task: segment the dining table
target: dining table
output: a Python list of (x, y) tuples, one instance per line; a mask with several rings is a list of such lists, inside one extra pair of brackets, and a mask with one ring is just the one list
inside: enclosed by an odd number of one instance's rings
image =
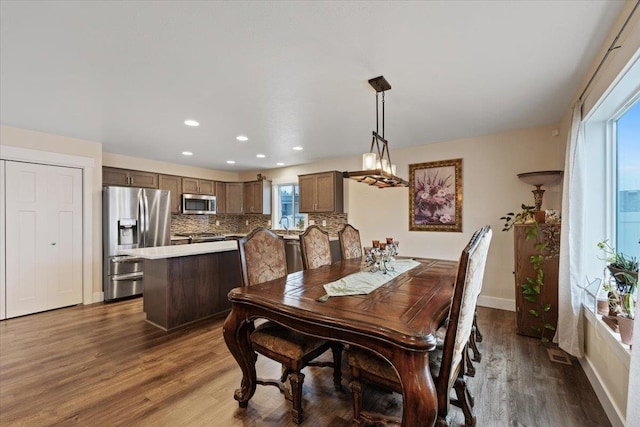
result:
[[(224, 323), (223, 330), (225, 342), (243, 372), (240, 388), (235, 391), (234, 398), (245, 408), (256, 390), (255, 358), (249, 337), (256, 319), (267, 319), (292, 329), (301, 333), (371, 350), (390, 362), (395, 369), (402, 385), (403, 408), (402, 427), (433, 426), (437, 418), (437, 396), (429, 366), (429, 353), (436, 347), (436, 331), (448, 315), (458, 261), (423, 258), (408, 258), (414, 261), (413, 267), (399, 274), (387, 271), (389, 280), (383, 279), (378, 287), (365, 294), (330, 296), (327, 291), (330, 286), (361, 274), (369, 268), (362, 258), (341, 260), (329, 265), (297, 272), (278, 279), (246, 287), (233, 288), (228, 295), (232, 308)], [(368, 275), (385, 275), (382, 270)]]

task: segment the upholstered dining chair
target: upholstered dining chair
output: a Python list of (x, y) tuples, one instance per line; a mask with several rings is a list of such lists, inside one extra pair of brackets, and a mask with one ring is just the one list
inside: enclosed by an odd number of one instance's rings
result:
[[(429, 354), (431, 372), (435, 385), (438, 398), (438, 425), (449, 425), (449, 410), (450, 403), (463, 409), (466, 425), (475, 426), (476, 420), (472, 412), (473, 400), (467, 388), (464, 368), (466, 347), (472, 329), (477, 299), (481, 289), (488, 250), (492, 235), (491, 227), (485, 226), (474, 233), (470, 241), (463, 251), (460, 257), (443, 345)], [(369, 351), (352, 347), (347, 355), (353, 379), (351, 386), (353, 397), (354, 425), (359, 425), (363, 422), (379, 422), (384, 420), (386, 426), (389, 420), (381, 414), (375, 414), (362, 410), (362, 380), (375, 383), (398, 393), (402, 391), (396, 372), (388, 362)], [(456, 398), (449, 398), (452, 387), (455, 391)]]
[[(252, 350), (283, 365), (283, 373), (279, 379), (257, 379), (258, 384), (276, 386), (292, 404), (291, 416), (296, 425), (303, 421), (304, 415), (302, 405), (302, 391), (304, 375), (301, 371), (305, 366), (324, 366), (333, 368), (333, 378), (335, 389), (341, 389), (341, 361), (342, 345), (299, 333), (272, 321), (265, 321), (254, 327), (250, 335)], [(287, 276), (287, 269), (284, 239), (266, 228), (260, 227), (238, 241), (240, 261), (244, 287), (248, 287)], [(314, 360), (330, 348), (333, 352), (333, 362), (314, 362)], [(284, 386), (288, 379), (291, 391)]]
[(359, 231), (350, 224), (345, 224), (338, 234), (342, 259), (348, 259), (362, 257), (363, 253), (362, 248)]
[(310, 225), (299, 238), (300, 240), (301, 255), (304, 269), (312, 269), (331, 264), (332, 262), (329, 234), (316, 225)]

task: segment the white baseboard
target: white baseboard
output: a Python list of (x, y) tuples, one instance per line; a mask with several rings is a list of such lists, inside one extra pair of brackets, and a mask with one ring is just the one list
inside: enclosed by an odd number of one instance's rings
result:
[(101, 292), (93, 292), (92, 296), (92, 300), (91, 303), (95, 303), (104, 301), (104, 292), (100, 291)]
[(516, 312), (515, 304), (514, 300), (479, 295), (477, 302), (477, 305), (484, 307), (492, 308), (509, 311)]
[(608, 391), (603, 387), (598, 375), (592, 367), (591, 363), (587, 357), (577, 359), (580, 361), (582, 368), (586, 375), (599, 400), (603, 407), (607, 416), (613, 427), (625, 427), (625, 416), (621, 414), (619, 408), (610, 400)]

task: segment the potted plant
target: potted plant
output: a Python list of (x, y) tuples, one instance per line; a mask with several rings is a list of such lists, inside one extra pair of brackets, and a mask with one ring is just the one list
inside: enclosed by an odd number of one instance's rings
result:
[(605, 259), (608, 263), (605, 272), (605, 277), (608, 270), (609, 281), (605, 279), (605, 289), (607, 290), (609, 299), (609, 315), (616, 317), (622, 342), (626, 344), (631, 344), (633, 329), (633, 320), (635, 316), (636, 295), (638, 280), (638, 259), (632, 256), (628, 256), (618, 251), (609, 244), (607, 239), (597, 243), (598, 248), (604, 251), (605, 255)]

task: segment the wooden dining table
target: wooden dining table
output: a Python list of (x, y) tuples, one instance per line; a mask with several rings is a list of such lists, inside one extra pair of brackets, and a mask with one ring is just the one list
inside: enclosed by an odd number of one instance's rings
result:
[(366, 295), (336, 296), (322, 302), (325, 293), (324, 285), (363, 270), (365, 266), (360, 258), (347, 260), (342, 260), (330, 265), (294, 273), (282, 278), (256, 285), (232, 289), (227, 295), (233, 307), (225, 321), (223, 331), (226, 344), (242, 370), (243, 376), (240, 386), (235, 392), (234, 397), (241, 407), (246, 407), (256, 389), (255, 359), (249, 338), (252, 321), (259, 318), (268, 319), (305, 334), (369, 349), (389, 361), (397, 372), (403, 389), (403, 409), (402, 426), (434, 426), (437, 416), (437, 395), (429, 368), (429, 354), (436, 346), (435, 332), (448, 313), (458, 262), (449, 260), (413, 258), (420, 263), (414, 268), (403, 273)]

